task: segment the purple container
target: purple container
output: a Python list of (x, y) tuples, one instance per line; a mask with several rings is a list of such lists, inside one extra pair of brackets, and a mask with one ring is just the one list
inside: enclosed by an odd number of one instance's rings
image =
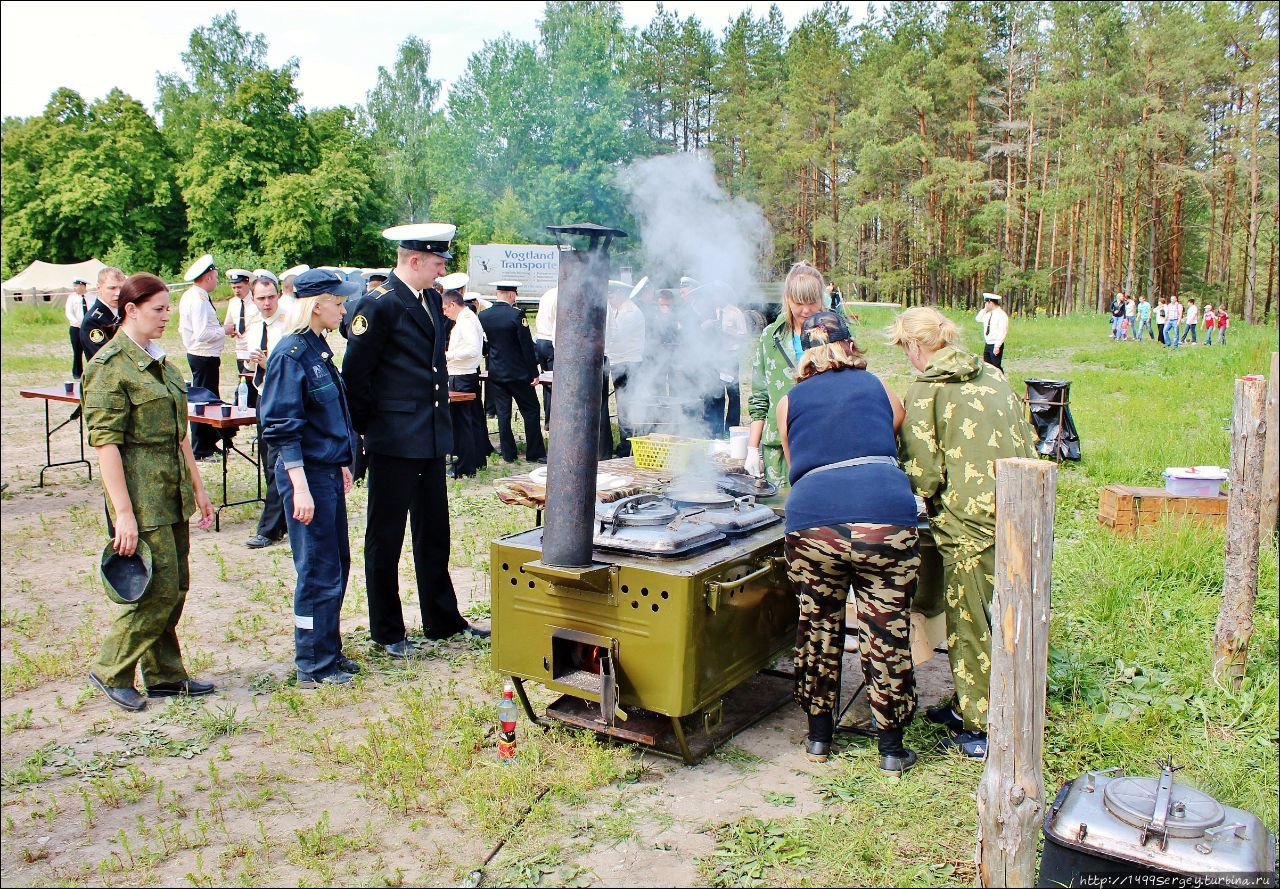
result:
[(221, 407), (221, 416), (224, 418), (230, 418), (232, 415), (232, 405), (227, 404), (223, 404)]
[(206, 404), (202, 403), (198, 403), (193, 405), (196, 416), (204, 416)]
[(75, 381), (66, 381), (64, 384), (65, 393), (70, 394), (75, 391)]

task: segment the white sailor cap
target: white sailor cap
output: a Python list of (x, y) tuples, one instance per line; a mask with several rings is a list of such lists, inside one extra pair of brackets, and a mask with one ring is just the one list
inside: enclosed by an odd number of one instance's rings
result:
[(679, 286), (691, 288), (698, 286), (699, 282), (694, 278), (687, 276), (682, 276), (679, 281)]
[(212, 268), (216, 268), (213, 258), (211, 254), (206, 253), (194, 261), (187, 270), (183, 280), (194, 281)]
[(436, 282), (440, 287), (442, 291), (460, 290), (466, 287), (470, 280), (469, 275), (463, 272), (457, 272), (437, 278)]
[(632, 288), (632, 285), (620, 280), (614, 279), (608, 280), (608, 288), (611, 293), (617, 293), (629, 295)]
[(517, 291), (521, 285), (521, 282), (512, 280), (493, 281), (491, 285), (498, 291)]
[(226, 275), (228, 283), (245, 283), (249, 281), (251, 274), (248, 270), (237, 268), (233, 268), (226, 271)]
[(401, 247), (410, 250), (435, 254), (447, 260), (453, 258), (449, 250), (450, 244), (456, 232), (456, 226), (448, 223), (410, 223), (389, 228), (383, 231), (383, 237), (398, 242)]
[(634, 285), (629, 294), (629, 299), (633, 299), (642, 292), (649, 281), (649, 276), (644, 276)]
[(87, 286), (89, 282), (85, 279), (77, 276), (78, 277), (73, 278), (72, 285), (85, 285)]
[(298, 264), (286, 270), (282, 273), (281, 278), (286, 279), (298, 276), (310, 270), (311, 267), (307, 264)]
[(984, 300), (994, 301), (998, 302), (1002, 301), (1002, 296), (998, 294), (989, 292), (984, 292), (983, 295)]
[(279, 285), (279, 281), (276, 275), (268, 269), (262, 268), (254, 270), (252, 274), (254, 278), (270, 280), (278, 286)]
[(390, 269), (385, 268), (369, 269), (366, 275), (366, 279), (371, 280), (377, 278), (384, 280), (384, 281), (388, 279), (390, 274)]

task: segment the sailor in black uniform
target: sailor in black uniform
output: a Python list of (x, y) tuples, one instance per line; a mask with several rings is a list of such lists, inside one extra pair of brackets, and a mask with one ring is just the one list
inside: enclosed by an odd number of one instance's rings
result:
[(393, 657), (410, 658), (417, 650), (407, 638), (399, 591), (398, 568), (407, 518), (411, 521), (412, 544), (423, 632), (428, 639), (443, 639), (463, 632), (486, 637), (489, 632), (472, 628), (460, 614), (449, 571), (450, 527), (446, 483), (446, 457), (453, 447), (445, 353), (447, 341), (440, 294), (430, 287), (444, 271), (456, 226), (426, 222), (387, 228), (383, 236), (398, 243), (397, 263), (386, 282), (363, 297), (351, 318), (343, 368), (353, 425), (363, 436), (368, 462), (368, 509), (365, 538), (365, 566), (371, 637)]
[(500, 450), (503, 460), (510, 463), (517, 459), (516, 444), (511, 425), (513, 399), (524, 421), (526, 440), (526, 459), (532, 462), (546, 462), (546, 450), (540, 426), (539, 406), (535, 388), (538, 384), (539, 373), (532, 337), (524, 313), (514, 305), (519, 283), (511, 281), (494, 282), (498, 297), (492, 306), (478, 315), (487, 339), (488, 386), (492, 389), (498, 418)]

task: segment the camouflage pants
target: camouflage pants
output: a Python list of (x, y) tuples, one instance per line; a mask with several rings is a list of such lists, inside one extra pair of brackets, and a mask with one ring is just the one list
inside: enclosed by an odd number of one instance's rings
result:
[[(948, 632), (947, 645), (956, 693), (953, 707), (962, 716), (966, 730), (986, 732), (988, 719), (991, 646), (990, 609), (994, 589), (995, 547), (991, 546), (984, 550), (947, 563), (944, 568), (945, 612)], [(944, 561), (954, 557), (952, 553), (944, 553)]]
[(858, 604), (858, 628), (862, 668), (869, 687), (870, 706), (878, 728), (897, 728), (910, 720), (915, 708), (915, 683), (909, 639), (910, 625), (909, 610), (916, 587), (919, 560), (916, 527), (857, 523), (827, 526), (786, 534), (785, 551), (789, 574), (801, 601), (795, 666), (796, 678), (795, 699), (810, 716), (834, 711), (838, 702), (843, 651), (845, 606), (850, 588)]
[(117, 616), (105, 639), (93, 672), (107, 687), (130, 687), (134, 685), (136, 668), (140, 663), (145, 685), (179, 682), (188, 678), (176, 633), (189, 587), (189, 524), (185, 521), (140, 531), (139, 535), (150, 547), (153, 558), (153, 574), (145, 593), (134, 605), (112, 605), (117, 611)]

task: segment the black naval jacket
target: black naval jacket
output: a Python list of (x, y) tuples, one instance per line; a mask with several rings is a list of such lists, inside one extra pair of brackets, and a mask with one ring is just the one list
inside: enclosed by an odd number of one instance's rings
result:
[(83, 319), (80, 329), (80, 338), (86, 361), (92, 359), (96, 353), (112, 339), (121, 325), (116, 313), (99, 300)]
[(497, 301), (478, 316), (487, 339), (487, 362), (488, 378), (496, 382), (518, 382), (531, 383), (538, 375), (538, 367), (532, 338), (524, 314), (519, 308), (501, 301)]
[(365, 452), (412, 459), (442, 458), (453, 451), (453, 437), (449, 411), (445, 324), (439, 293), (432, 289), (425, 290), (427, 310), (422, 308), (412, 290), (393, 273), (387, 281), (361, 298), (348, 326), (349, 339), (342, 367), (353, 425), (365, 438)]

